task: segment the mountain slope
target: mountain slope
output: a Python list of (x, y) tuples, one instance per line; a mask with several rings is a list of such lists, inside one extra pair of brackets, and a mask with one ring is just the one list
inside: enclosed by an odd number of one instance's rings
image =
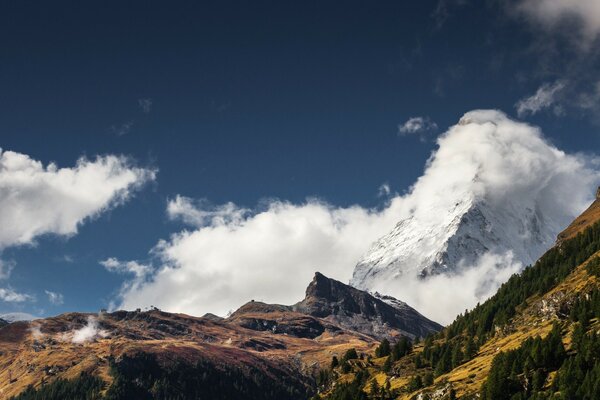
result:
[[(595, 385), (600, 375), (600, 338), (596, 333), (600, 328), (600, 216), (590, 211), (600, 209), (600, 199), (596, 201), (577, 221), (586, 220), (585, 224), (572, 225), (560, 235), (562, 239), (541, 257), (534, 265), (515, 275), (490, 299), (457, 319), (440, 333), (415, 346), (409, 354), (389, 361), (387, 357), (355, 362), (348, 374), (336, 368), (330, 372), (332, 379), (328, 385), (322, 386), (322, 399), (337, 399), (348, 393), (356, 398), (444, 399), (456, 398), (471, 399), (480, 396), (485, 399), (529, 399), (564, 398), (573, 399), (598, 398), (594, 393), (600, 395), (600, 385)], [(332, 391), (331, 381), (337, 383)]]
[(306, 399), (315, 391), (315, 377), (320, 369), (329, 365), (332, 356), (342, 357), (349, 349), (362, 353), (371, 351), (377, 340), (385, 336), (420, 335), (439, 331), (440, 326), (428, 320), (406, 305), (392, 298), (387, 298), (396, 308), (372, 296), (317, 273), (308, 288), (306, 299), (293, 306), (275, 305), (252, 301), (242, 306), (227, 318), (220, 318), (210, 314), (200, 318), (181, 314), (166, 313), (159, 310), (92, 314), (70, 313), (51, 318), (15, 322), (0, 328), (0, 400), (23, 393), (21, 400), (39, 398), (50, 399), (79, 396), (87, 390), (107, 399), (149, 398), (193, 398), (202, 397), (214, 399)]

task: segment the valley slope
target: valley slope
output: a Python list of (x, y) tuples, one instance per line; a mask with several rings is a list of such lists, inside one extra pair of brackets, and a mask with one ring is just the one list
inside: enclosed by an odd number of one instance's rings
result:
[(345, 398), (374, 399), (467, 399), (482, 398), (490, 400), (515, 399), (591, 399), (600, 397), (600, 341), (597, 333), (600, 327), (600, 200), (597, 199), (589, 208), (558, 236), (558, 242), (534, 264), (506, 282), (492, 298), (462, 315), (438, 334), (431, 336), (417, 344), (405, 354), (394, 355), (393, 351), (382, 352), (381, 348), (365, 360), (353, 360), (344, 369), (337, 367), (329, 370), (322, 381), (320, 398), (334, 400)]

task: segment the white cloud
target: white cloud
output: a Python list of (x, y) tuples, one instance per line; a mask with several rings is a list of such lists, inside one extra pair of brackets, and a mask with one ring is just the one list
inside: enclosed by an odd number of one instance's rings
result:
[(141, 98), (139, 99), (138, 100), (138, 105), (145, 114), (151, 113), (150, 112), (153, 104), (153, 100), (150, 98)]
[(70, 339), (71, 343), (80, 344), (93, 341), (99, 338), (103, 338), (108, 336), (109, 334), (106, 330), (100, 329), (97, 318), (94, 316), (88, 316), (87, 323), (82, 328), (68, 332), (63, 335), (62, 339), (66, 341)]
[(534, 95), (517, 103), (517, 108), (521, 108), (519, 115), (533, 114), (545, 108), (551, 108), (556, 115), (562, 115), (575, 111), (575, 115), (590, 117), (593, 122), (599, 123), (600, 99), (597, 88), (600, 54), (597, 50), (600, 42), (600, 2), (596, 0), (508, 0), (503, 2), (509, 15), (523, 21), (533, 32), (532, 40), (527, 46), (527, 52), (531, 57), (524, 62), (533, 64), (531, 78), (536, 80), (555, 83), (544, 83)]
[(563, 81), (558, 81), (552, 84), (546, 83), (539, 87), (535, 94), (518, 101), (515, 106), (520, 117), (523, 117), (527, 115), (533, 115), (543, 110), (554, 106), (554, 113), (560, 116), (562, 107), (556, 103), (558, 103), (557, 97), (567, 84)]
[(378, 192), (378, 197), (388, 197), (391, 193), (391, 188), (389, 184), (388, 183), (384, 183), (379, 187)]
[[(151, 266), (142, 264), (135, 261), (121, 261), (112, 257), (105, 260), (98, 262), (110, 272), (133, 275), (133, 278), (124, 281), (120, 289), (119, 294), (121, 297), (130, 292), (138, 290), (146, 282), (146, 278), (155, 270)], [(109, 306), (110, 309), (114, 309), (116, 304), (112, 301)]]
[(47, 290), (45, 290), (49, 302), (54, 305), (62, 305), (64, 302), (64, 296), (60, 293)]
[[(538, 128), (512, 120), (494, 109), (468, 112), (459, 123), (438, 139), (439, 148), (427, 163), (424, 173), (406, 195), (390, 198), (381, 209), (373, 210), (358, 206), (339, 208), (313, 199), (300, 204), (272, 200), (264, 209), (252, 212), (227, 205), (214, 218), (214, 209), (206, 210), (177, 198), (168, 205), (169, 214), (188, 218), (195, 229), (182, 231), (158, 243), (151, 252), (157, 265), (155, 272), (127, 286), (120, 293), (120, 307), (130, 309), (155, 305), (165, 310), (200, 315), (211, 312), (223, 315), (251, 299), (290, 304), (302, 298), (306, 287), (317, 270), (335, 279), (348, 281), (358, 260), (377, 238), (390, 231), (399, 220), (417, 211), (434, 219), (446, 217), (446, 209), (457, 195), (469, 191), (475, 196), (485, 195), (501, 202), (505, 195), (527, 206), (538, 200), (545, 216), (559, 229), (590, 203), (599, 174), (588, 166), (588, 159), (580, 155), (567, 155), (545, 141)], [(422, 281), (412, 280), (387, 289), (388, 293), (406, 301), (425, 314), (445, 322), (495, 291), (499, 284), (521, 267), (511, 254), (488, 254), (462, 274)]]
[(100, 261), (100, 264), (105, 267), (108, 271), (122, 273), (128, 273), (132, 274), (137, 278), (142, 278), (151, 272), (152, 270), (150, 267), (140, 264), (134, 261), (123, 262), (115, 258), (109, 258), (103, 261)]
[(88, 219), (93, 218), (130, 198), (133, 192), (146, 182), (154, 179), (156, 171), (132, 166), (126, 158), (112, 155), (104, 156), (91, 160), (84, 158), (79, 159), (73, 168), (60, 168), (53, 163), (46, 166), (24, 154), (0, 150), (0, 238), (0, 250), (10, 246), (32, 244), (37, 236), (48, 234), (70, 236), (77, 233), (78, 227)]
[(0, 288), (0, 301), (12, 303), (19, 303), (28, 301), (32, 301), (34, 300), (33, 296), (17, 292), (10, 288)]
[(46, 336), (41, 332), (41, 328), (40, 325), (36, 323), (32, 323), (29, 328), (29, 330), (33, 339), (38, 340), (40, 340), (44, 338)]
[(175, 199), (168, 202), (167, 209), (167, 214), (171, 220), (181, 220), (185, 223), (194, 226), (200, 227), (208, 224), (215, 225), (222, 225), (232, 223), (240, 223), (249, 210), (237, 207), (235, 204), (230, 202), (216, 207), (212, 206), (205, 200), (195, 201), (187, 197), (177, 195)]
[(422, 134), (429, 131), (436, 130), (438, 127), (436, 123), (432, 121), (429, 117), (422, 117), (412, 117), (402, 124), (398, 126), (399, 134), (401, 135), (418, 134)]
[(10, 322), (21, 321), (28, 321), (38, 319), (38, 317), (28, 313), (18, 312), (12, 312), (10, 313), (6, 313), (0, 314), (0, 319), (2, 319)]
[(600, 32), (600, 2), (596, 0), (521, 0), (516, 3), (516, 10), (524, 14), (537, 23), (548, 29), (555, 29), (561, 25), (567, 23), (572, 23), (565, 28), (572, 28), (580, 29), (582, 33), (587, 40), (594, 40)]
[(488, 253), (484, 255), (473, 265), (463, 266), (456, 275), (436, 275), (425, 280), (412, 276), (404, 280), (401, 287), (396, 286), (390, 287), (385, 284), (373, 289), (380, 292), (384, 291), (400, 298), (416, 309), (424, 311), (426, 316), (445, 325), (453, 321), (458, 314), (495, 294), (499, 287), (515, 273), (519, 272), (524, 267), (521, 263), (515, 260), (510, 252), (503, 254)]

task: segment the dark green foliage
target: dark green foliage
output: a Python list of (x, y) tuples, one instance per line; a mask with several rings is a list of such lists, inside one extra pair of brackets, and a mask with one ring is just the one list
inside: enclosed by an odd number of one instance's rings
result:
[(350, 383), (345, 384), (337, 385), (330, 395), (325, 398), (328, 400), (368, 400), (368, 397), (366, 393), (362, 388), (363, 388), (368, 378), (368, 372), (365, 370), (359, 370), (355, 376), (354, 380)]
[(405, 337), (401, 337), (394, 345), (392, 349), (391, 348), (391, 353), (392, 361), (396, 361), (408, 354), (412, 351), (412, 345), (409, 339)]
[(528, 399), (534, 392), (533, 386), (541, 388), (549, 372), (557, 370), (566, 359), (566, 352), (562, 342), (562, 338), (559, 326), (555, 324), (551, 332), (543, 340), (539, 337), (527, 339), (519, 348), (508, 352), (502, 352), (494, 358), (487, 380), (482, 387), (481, 396), (482, 400), (507, 400), (514, 399), (518, 394), (517, 398)]
[(586, 269), (589, 274), (596, 277), (600, 277), (600, 257), (595, 257), (589, 261), (586, 266)]
[(392, 363), (391, 356), (388, 356), (385, 361), (383, 367), (383, 371), (387, 373), (388, 373), (391, 371)]
[(422, 388), (424, 385), (423, 386), (423, 381), (420, 375), (415, 375), (417, 376), (412, 377), (409, 382), (407, 387), (410, 392), (415, 391)]
[(383, 339), (378, 347), (376, 348), (375, 352), (375, 356), (378, 357), (385, 357), (389, 355), (390, 355), (391, 349), (390, 343), (387, 339)]
[(317, 386), (320, 387), (327, 387), (331, 384), (332, 380), (332, 374), (331, 370), (324, 369), (320, 369), (318, 374), (317, 377)]
[(354, 348), (350, 348), (352, 349), (347, 350), (343, 358), (343, 361), (358, 359), (358, 355), (355, 349)]
[(349, 362), (344, 359), (343, 358), (341, 365), (341, 369), (343, 373), (347, 373), (351, 372), (352, 368), (352, 367)]
[(72, 380), (67, 380), (59, 379), (36, 390), (31, 385), (19, 395), (12, 398), (15, 400), (50, 400), (54, 399), (58, 400), (67, 399), (90, 400), (102, 399), (100, 393), (105, 384), (99, 378), (86, 374), (82, 374), (78, 379)]
[[(252, 369), (244, 371), (225, 366), (217, 367), (206, 362), (200, 361), (193, 365), (181, 362), (177, 362), (167, 367), (161, 366), (152, 354), (142, 353), (133, 357), (124, 356), (122, 360), (117, 363), (111, 363), (111, 374), (114, 380), (106, 395), (106, 400), (137, 399), (163, 399), (167, 400), (204, 398), (209, 399), (221, 400), (242, 398), (247, 399), (302, 399), (308, 397), (305, 387), (298, 382), (280, 374), (273, 378), (261, 371)], [(271, 372), (277, 375), (277, 370)]]
[(332, 369), (336, 368), (339, 364), (338, 358), (335, 356), (333, 356), (332, 359), (330, 367)]
[[(214, 365), (201, 361), (195, 364), (176, 362), (168, 366), (161, 366), (152, 354), (142, 353), (132, 357), (124, 356), (120, 362), (111, 362), (110, 373), (114, 380), (103, 398), (99, 393), (104, 384), (98, 378), (83, 374), (77, 379), (68, 381), (58, 380), (37, 390), (29, 388), (14, 400), (53, 400), (76, 399), (94, 400), (98, 399), (113, 400), (145, 399), (170, 400), (203, 399), (220, 400), (249, 399), (258, 400), (269, 399), (273, 400), (286, 399), (295, 400), (305, 399), (311, 395), (305, 386), (299, 382), (270, 370), (271, 375), (261, 371), (250, 370), (244, 371), (234, 368)], [(324, 375), (321, 379), (328, 379)]]
[(563, 364), (559, 370), (552, 389), (560, 392), (562, 397), (566, 399), (596, 399), (600, 398), (600, 338), (595, 331), (576, 338), (577, 342), (572, 343), (578, 350), (576, 354), (568, 358)]
[[(495, 326), (502, 327), (515, 315), (517, 308), (533, 295), (545, 293), (561, 281), (578, 266), (600, 249), (600, 223), (596, 223), (575, 237), (562, 243), (561, 247), (554, 247), (544, 254), (534, 265), (527, 268), (520, 274), (513, 275), (506, 283), (502, 285), (498, 292), (484, 303), (476, 306), (473, 310), (460, 316), (448, 327), (441, 333), (442, 337), (450, 338), (465, 331), (470, 337), (474, 334), (481, 339), (493, 331)], [(595, 263), (600, 264), (600, 260), (592, 262), (592, 272), (600, 268)]]
[(424, 386), (429, 386), (433, 384), (434, 382), (434, 378), (432, 373), (431, 372), (427, 372), (424, 376), (423, 381)]

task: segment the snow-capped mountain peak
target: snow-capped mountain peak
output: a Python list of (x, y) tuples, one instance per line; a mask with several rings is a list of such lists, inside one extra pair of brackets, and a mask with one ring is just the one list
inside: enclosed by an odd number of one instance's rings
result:
[(455, 275), (477, 266), (484, 255), (495, 255), (515, 266), (524, 266), (532, 263), (555, 242), (556, 236), (589, 200), (582, 198), (582, 190), (572, 190), (573, 197), (565, 203), (565, 189), (582, 181), (594, 181), (593, 174), (570, 178), (578, 162), (550, 145), (531, 126), (509, 119), (505, 114), (492, 110), (478, 110), (467, 114), (438, 139), (439, 148), (428, 161), (425, 172), (403, 199), (407, 212), (399, 216), (399, 221), (391, 231), (376, 241), (355, 267), (351, 284), (361, 289), (378, 290), (400, 296), (404, 286), (398, 283), (440, 274)]

